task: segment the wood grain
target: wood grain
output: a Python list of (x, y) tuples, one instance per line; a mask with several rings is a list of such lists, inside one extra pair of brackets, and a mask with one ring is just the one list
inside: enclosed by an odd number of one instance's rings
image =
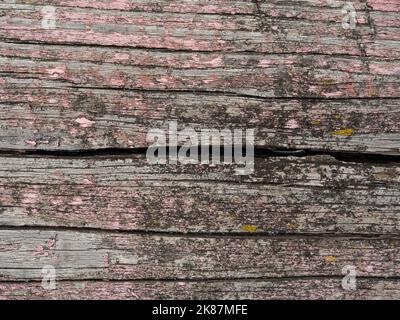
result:
[[(327, 9), (318, 15), (312, 12), (299, 19), (285, 19), (290, 7), (284, 6), (279, 9), (280, 17), (265, 17), (264, 12), (249, 0), (247, 4), (252, 6), (252, 12), (242, 16), (233, 15), (227, 16), (215, 14), (198, 16), (194, 14), (146, 12), (146, 14), (139, 12), (107, 10), (92, 8), (85, 8), (57, 7), (57, 28), (44, 33), (41, 27), (41, 6), (33, 5), (2, 5), (0, 8), (5, 16), (10, 18), (0, 20), (0, 37), (9, 40), (36, 41), (57, 43), (107, 45), (176, 50), (237, 52), (250, 51), (275, 53), (296, 52), (330, 52), (340, 54), (360, 54), (360, 48), (356, 37), (351, 38), (353, 32), (342, 29), (341, 22), (331, 26), (327, 21), (335, 19), (341, 21), (341, 8)], [(367, 23), (366, 12), (361, 12), (359, 34), (361, 36), (371, 34), (371, 28)], [(342, 36), (350, 36), (348, 41), (343, 41)], [(317, 29), (319, 34), (314, 34)]]
[(186, 300), (227, 299), (233, 300), (242, 299), (281, 299), (318, 300), (323, 299), (330, 300), (334, 299), (347, 300), (360, 299), (389, 300), (396, 300), (400, 298), (399, 280), (358, 279), (357, 283), (357, 290), (347, 291), (341, 287), (341, 279), (309, 279), (284, 279), (228, 281), (208, 281), (204, 282), (198, 281), (140, 281), (130, 282), (126, 281), (116, 282), (88, 281), (58, 281), (56, 290), (44, 290), (40, 283), (0, 283), (0, 299), (85, 299), (98, 300), (119, 299), (127, 300), (140, 299), (182, 299)]
[[(344, 1), (329, 2), (313, 0), (287, 3), (280, 1), (211, 1), (206, 4), (201, 1), (119, 1), (109, 4), (104, 1), (51, 1), (57, 10), (57, 27), (53, 31), (41, 27), (43, 1), (6, 1), (1, 5), (0, 36), (3, 40), (0, 50), (0, 100), (1, 106), (0, 149), (66, 150), (146, 147), (145, 135), (152, 128), (159, 128), (172, 120), (180, 120), (180, 126), (228, 128), (256, 128), (256, 145), (265, 147), (399, 154), (399, 69), (398, 65), (400, 13), (397, 4), (378, 1), (353, 1), (357, 13), (357, 29), (348, 31), (342, 27)], [(352, 132), (342, 136), (339, 132)], [(78, 120), (85, 119), (84, 126)]]
[(221, 165), (214, 167), (203, 165), (148, 165), (144, 156), (125, 156), (120, 158), (106, 159), (15, 158), (11, 157), (0, 158), (0, 176), (1, 204), (0, 225), (13, 226), (81, 227), (114, 230), (156, 231), (163, 232), (304, 234), (310, 233), (399, 234), (399, 219), (400, 180), (398, 165), (351, 163), (340, 162), (330, 157), (279, 158), (256, 159), (254, 173), (249, 176), (236, 176), (235, 165)]
[(399, 46), (392, 40), (398, 40), (398, 4), (385, 1), (352, 1), (357, 13), (358, 26), (355, 32), (343, 29), (341, 24), (343, 17), (342, 8), (346, 1), (328, 1), (322, 0), (285, 2), (281, 1), (212, 1), (206, 4), (201, 1), (155, 1), (151, 2), (133, 1), (118, 1), (108, 5), (103, 1), (51, 1), (57, 8), (57, 29), (43, 33), (41, 27), (41, 13), (42, 5), (49, 1), (7, 1), (0, 8), (5, 19), (0, 20), (0, 37), (8, 40), (49, 42), (54, 43), (84, 44), (138, 47), (175, 50), (240, 52), (247, 51), (278, 53), (286, 53), (290, 52), (368, 55), (383, 57), (399, 57)]
[[(177, 121), (179, 130), (189, 127), (199, 131), (203, 129), (255, 129), (255, 143), (257, 147), (361, 152), (399, 155), (400, 151), (400, 118), (399, 99), (365, 99), (331, 100), (298, 99), (288, 100), (267, 100), (222, 94), (212, 95), (203, 93), (155, 92), (129, 92), (121, 90), (79, 89), (49, 82), (32, 82), (26, 79), (8, 79), (0, 89), (0, 147), (4, 150), (86, 150), (113, 148), (136, 148), (149, 146), (151, 142), (146, 141), (146, 135), (152, 129), (168, 129), (169, 121)], [(340, 132), (351, 132), (344, 135)]]
[[(307, 0), (238, 1), (234, 0), (116, 0), (3, 0), (0, 4), (0, 299), (388, 299), (399, 299), (400, 219), (400, 106), (400, 5), (398, 0), (355, 0), (351, 2), (356, 12), (356, 29), (344, 29), (342, 8), (349, 1)], [(170, 121), (177, 121), (179, 129), (255, 129), (256, 158), (253, 174), (237, 175), (238, 165), (151, 165), (146, 161), (147, 133), (153, 129), (166, 129)], [(344, 291), (342, 268), (351, 265), (357, 270), (357, 290)], [(57, 290), (42, 289), (43, 266), (55, 266)], [(43, 8), (53, 5), (56, 15), (55, 27), (45, 28)]]
[(53, 82), (55, 87), (65, 85), (69, 87), (111, 89), (183, 91), (229, 93), (264, 97), (343, 98), (354, 98), (399, 97), (399, 74), (398, 61), (383, 61), (379, 58), (366, 58), (341, 56), (290, 54), (285, 55), (271, 54), (231, 54), (172, 52), (164, 52), (129, 49), (94, 48), (67, 46), (27, 45), (4, 43), (0, 52), (0, 73), (5, 77), (4, 81), (7, 85), (7, 77), (26, 78), (39, 85), (41, 79)]
[(0, 271), (1, 281), (41, 280), (43, 278), (42, 267), (53, 264), (57, 271), (56, 275), (58, 280), (99, 279), (105, 280), (166, 279), (237, 279), (272, 277), (331, 276), (343, 277), (341, 268), (350, 265), (357, 269), (357, 276), (384, 277), (397, 277), (399, 269), (400, 240), (391, 238), (338, 238), (316, 237), (303, 238), (299, 237), (285, 238), (197, 237), (123, 234), (36, 230), (6, 230), (1, 230)]

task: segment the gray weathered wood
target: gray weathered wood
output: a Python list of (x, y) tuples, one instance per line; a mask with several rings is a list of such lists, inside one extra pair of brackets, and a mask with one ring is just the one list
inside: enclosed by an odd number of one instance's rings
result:
[(51, 80), (56, 88), (60, 83), (73, 87), (115, 89), (119, 88), (128, 89), (222, 92), (267, 97), (318, 97), (322, 98), (381, 97), (399, 97), (400, 72), (397, 61), (383, 61), (379, 58), (342, 56), (290, 54), (286, 55), (209, 53), (165, 52), (138, 50), (131, 49), (93, 48), (66, 46), (3, 44), (0, 53), (0, 72), (5, 78), (6, 85), (8, 77), (27, 78), (32, 81), (39, 80)]
[(212, 279), (280, 277), (321, 276), (342, 276), (342, 268), (349, 265), (356, 267), (358, 277), (395, 277), (399, 274), (400, 240), (392, 238), (349, 238), (307, 237), (272, 238), (262, 237), (253, 238), (235, 237), (197, 237), (123, 234), (103, 232), (64, 231), (8, 230), (1, 229), (0, 234), (0, 281), (42, 280), (42, 267), (52, 265), (57, 269), (57, 280), (99, 279), (118, 280), (149, 279)]
[[(352, 31), (343, 29), (341, 25), (342, 16), (340, 7), (323, 10), (318, 14), (312, 9), (299, 19), (284, 19), (288, 15), (296, 16), (292, 6), (281, 6), (277, 17), (268, 17), (263, 13), (269, 8), (258, 7), (249, 0), (252, 11), (240, 16), (235, 15), (229, 16), (215, 14), (199, 16), (194, 14), (147, 12), (114, 11), (92, 8), (79, 8), (57, 7), (57, 29), (42, 31), (40, 10), (43, 6), (31, 5), (0, 5), (3, 15), (0, 21), (0, 38), (11, 40), (34, 41), (58, 43), (107, 45), (154, 48), (164, 48), (172, 50), (215, 51), (232, 51), (285, 52), (328, 52), (342, 54), (360, 54), (359, 39), (372, 34), (372, 26), (368, 25), (366, 10), (360, 11), (358, 37), (353, 37)], [(307, 8), (298, 1), (296, 10)], [(338, 22), (330, 25), (330, 21)], [(342, 39), (347, 36), (346, 42)]]
[(357, 290), (344, 290), (341, 285), (341, 278), (331, 279), (327, 278), (317, 279), (285, 279), (226, 281), (143, 281), (127, 282), (129, 281), (116, 282), (88, 281), (66, 281), (58, 282), (55, 290), (46, 290), (42, 288), (41, 283), (0, 283), (0, 299), (92, 299), (97, 300), (106, 299), (122, 299), (126, 300), (145, 299), (198, 299), (202, 300), (213, 299), (298, 299), (306, 300), (323, 299), (380, 299), (400, 299), (400, 284), (398, 280), (364, 279), (357, 279)]
[(1, 185), (0, 226), (56, 226), (127, 230), (186, 232), (215, 232), (291, 234), (296, 233), (368, 233), (398, 234), (400, 226), (400, 215), (399, 208), (400, 190), (399, 167), (394, 164), (370, 164), (344, 163), (329, 157), (281, 158), (256, 159), (254, 173), (249, 176), (237, 176), (235, 171), (240, 165), (219, 165), (212, 167), (205, 165), (149, 165), (144, 156), (125, 156), (114, 159), (100, 158), (96, 159), (24, 158), (6, 157), (0, 158), (0, 181)]
[[(256, 145), (263, 146), (399, 154), (399, 100), (377, 100), (377, 98), (399, 98), (399, 9), (396, 3), (378, 0), (370, 1), (352, 1), (357, 13), (357, 29), (347, 31), (342, 25), (344, 1), (296, 1), (289, 3), (278, 1), (212, 1), (205, 4), (200, 1), (120, 1), (110, 4), (103, 1), (19, 1), (3, 1), (0, 7), (0, 37), (3, 41), (0, 50), (0, 83), (2, 120), (0, 124), (0, 149), (72, 150), (77, 149), (146, 147), (145, 136), (149, 128), (162, 126), (170, 120), (181, 120), (181, 126), (203, 127), (207, 124), (217, 127), (253, 127), (257, 128)], [(53, 4), (57, 10), (57, 28), (44, 30), (41, 24), (43, 4)], [(300, 100), (261, 100), (248, 97), (295, 98)], [(306, 98), (320, 98), (325, 100), (303, 100)], [(235, 98), (224, 94), (240, 95)]]
[(130, 92), (119, 90), (79, 89), (49, 82), (32, 82), (28, 80), (6, 79), (7, 83), (0, 87), (0, 148), (11, 150), (73, 150), (107, 148), (122, 148), (145, 147), (152, 143), (146, 141), (146, 134), (153, 128), (168, 129), (169, 121), (177, 121), (180, 130), (189, 127), (199, 131), (203, 129), (255, 129), (255, 144), (260, 147), (362, 152), (371, 153), (400, 154), (400, 118), (399, 99), (305, 100), (270, 100), (224, 95), (210, 95), (202, 93)]
[[(355, 30), (343, 28), (343, 7), (348, 1), (312, 0), (274, 1), (198, 0), (116, 0), (2, 0), (0, 10), (0, 299), (155, 299), (333, 299), (399, 299), (400, 218), (400, 170), (395, 156), (373, 163), (377, 155), (400, 156), (400, 4), (398, 0), (353, 0), (357, 22)], [(256, 129), (255, 146), (277, 150), (283, 156), (260, 157), (271, 153), (258, 149), (254, 174), (237, 176), (237, 165), (148, 165), (143, 150), (150, 144), (145, 135), (153, 128), (167, 128), (169, 121), (177, 121), (180, 129)], [(55, 266), (57, 289), (51, 292), (41, 287), (43, 266)], [(342, 287), (343, 269), (347, 265), (356, 268), (357, 290), (347, 291)], [(57, 26), (49, 29), (42, 25), (44, 5), (54, 5)], [(302, 148), (308, 150), (303, 157), (286, 156), (281, 149), (300, 154)]]

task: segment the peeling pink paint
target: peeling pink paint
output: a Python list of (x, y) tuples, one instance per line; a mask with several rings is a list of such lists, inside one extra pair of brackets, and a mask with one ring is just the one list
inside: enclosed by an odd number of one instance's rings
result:
[(369, 265), (370, 266), (365, 267), (365, 271), (370, 272), (368, 273), (372, 273), (374, 270), (373, 266)]
[(84, 117), (80, 117), (82, 118), (78, 118), (74, 121), (78, 123), (79, 123), (81, 127), (86, 128), (91, 127), (95, 122), (88, 119)]
[(207, 62), (207, 65), (210, 67), (215, 67), (215, 68), (219, 67), (223, 67), (224, 65), (223, 57), (222, 56), (218, 56), (220, 57), (217, 57)]
[(52, 198), (50, 201), (50, 203), (56, 206), (59, 206), (63, 204), (63, 200), (59, 198)]
[(92, 181), (87, 178), (85, 178), (84, 180), (83, 178), (83, 183), (87, 185), (91, 185), (94, 184), (93, 181)]
[(288, 121), (285, 127), (286, 128), (291, 129), (295, 129), (300, 127), (299, 123), (296, 121), (298, 120), (292, 119)]
[(210, 83), (217, 82), (218, 80), (218, 76), (216, 75), (211, 75), (209, 78), (205, 79), (203, 79), (203, 83), (209, 84)]
[(25, 143), (33, 147), (35, 147), (37, 144), (37, 142), (33, 140), (25, 140)]
[(57, 104), (59, 101), (58, 100), (54, 98), (51, 98), (47, 101), (51, 104)]
[(66, 70), (66, 66), (65, 65), (61, 65), (51, 69), (47, 69), (46, 72), (52, 77), (58, 77), (65, 74)]
[(386, 65), (388, 66), (377, 63), (371, 62), (370, 64), (370, 68), (371, 72), (382, 75), (391, 75), (400, 76), (400, 66)]
[(128, 61), (130, 57), (131, 56), (127, 53), (117, 53), (114, 55), (114, 59), (116, 60), (123, 61)]
[(84, 203), (81, 197), (74, 197), (72, 201), (71, 200), (70, 205), (76, 206), (81, 205)]
[(10, 191), (3, 187), (0, 187), (0, 204), (3, 205), (10, 205), (12, 204), (14, 199), (12, 195), (8, 193), (10, 193)]
[(49, 255), (49, 253), (45, 251), (45, 250), (44, 246), (40, 245), (38, 245), (38, 247), (37, 245), (33, 254), (33, 256), (45, 256), (45, 257)]
[(69, 131), (69, 133), (73, 136), (75, 136), (78, 132), (79, 131), (75, 128), (71, 128)]
[(39, 194), (35, 192), (28, 192), (23, 194), (22, 201), (23, 204), (36, 204), (38, 202), (39, 198)]
[(126, 81), (124, 80), (126, 79), (120, 78), (111, 78), (110, 80), (110, 84), (115, 87), (122, 87), (124, 86)]
[(343, 92), (339, 91), (335, 91), (337, 92), (332, 92), (322, 93), (323, 96), (329, 98), (334, 98), (343, 96)]
[(45, 245), (37, 245), (33, 253), (33, 256), (38, 257), (47, 257), (54, 252), (51, 252), (55, 249), (56, 241), (56, 239), (49, 239), (46, 243)]

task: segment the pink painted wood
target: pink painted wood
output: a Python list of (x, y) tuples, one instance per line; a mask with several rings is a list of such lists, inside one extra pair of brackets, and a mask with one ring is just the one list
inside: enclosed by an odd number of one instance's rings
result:
[[(2, 0), (0, 8), (0, 299), (399, 299), (399, 261), (400, 53), (400, 2), (396, 0), (354, 0), (356, 29), (343, 28), (343, 7), (348, 1), (310, 0), (306, 1), (160, 0)], [(149, 165), (144, 154), (149, 130), (166, 127), (174, 120), (180, 129), (255, 129), (255, 172), (238, 177), (235, 165)], [(353, 266), (357, 273), (357, 290), (347, 291), (342, 285), (343, 267)], [(43, 266), (53, 265), (56, 272), (56, 290), (42, 288)]]

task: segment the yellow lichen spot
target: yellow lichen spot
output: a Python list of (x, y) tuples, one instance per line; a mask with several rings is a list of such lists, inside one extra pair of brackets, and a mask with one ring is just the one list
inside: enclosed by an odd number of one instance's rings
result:
[(294, 223), (288, 223), (287, 226), (288, 229), (293, 230), (297, 229), (298, 228), (298, 224)]
[(321, 82), (325, 85), (332, 85), (336, 83), (336, 81), (334, 79), (330, 78), (324, 78), (320, 80), (322, 81)]
[(384, 172), (379, 172), (374, 174), (373, 174), (376, 179), (381, 180), (387, 181), (393, 179), (393, 176), (391, 174)]
[(337, 261), (337, 257), (335, 256), (327, 256), (323, 259), (325, 259), (325, 262), (330, 263), (336, 262)]
[(340, 130), (332, 132), (331, 131), (331, 135), (344, 136), (348, 136), (348, 137), (353, 135), (355, 132), (355, 130), (353, 129), (342, 129), (344, 130)]
[(311, 121), (312, 125), (321, 125), (322, 122), (319, 120), (315, 120)]
[(242, 231), (249, 232), (256, 232), (258, 229), (258, 227), (253, 225), (243, 225), (241, 228)]
[(397, 247), (398, 245), (397, 241), (393, 240), (389, 240), (389, 242), (388, 242), (391, 247)]

